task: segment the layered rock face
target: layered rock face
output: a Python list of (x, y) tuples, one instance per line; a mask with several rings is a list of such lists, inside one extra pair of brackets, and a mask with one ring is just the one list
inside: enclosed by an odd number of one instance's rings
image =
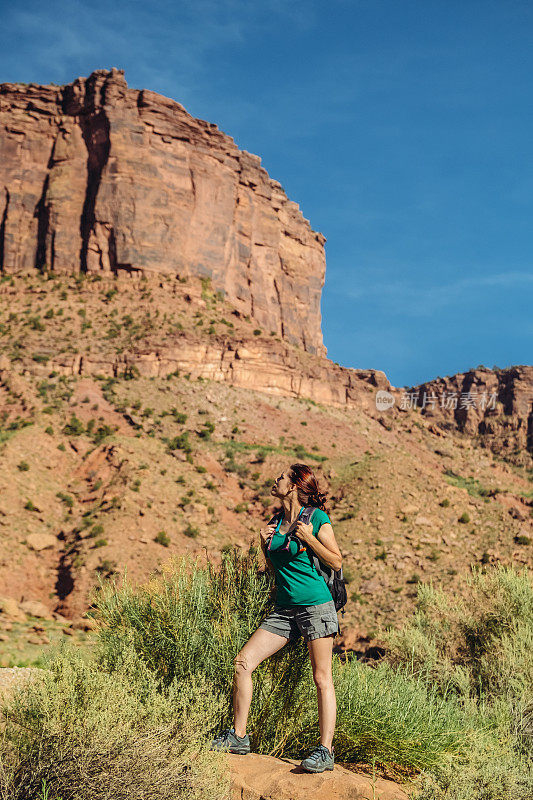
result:
[(529, 464), (529, 459), (533, 452), (533, 366), (519, 365), (502, 370), (494, 371), (485, 367), (436, 379), (406, 390), (403, 397), (407, 397), (407, 406), (420, 408), (423, 415), (433, 419), (442, 428), (456, 429), (485, 443), (495, 452), (510, 454), (517, 460), (521, 454), (525, 463)]
[(313, 229), (277, 181), (270, 179), (257, 157), (239, 149), (216, 125), (191, 117), (179, 103), (151, 91), (128, 89), (123, 70), (98, 70), (65, 86), (0, 84), (0, 272), (15, 273), (48, 270), (58, 273), (162, 273), (205, 276), (244, 314), (249, 314), (263, 330), (272, 331), (318, 355), (326, 355), (321, 332), (320, 297), (325, 275), (324, 236)]

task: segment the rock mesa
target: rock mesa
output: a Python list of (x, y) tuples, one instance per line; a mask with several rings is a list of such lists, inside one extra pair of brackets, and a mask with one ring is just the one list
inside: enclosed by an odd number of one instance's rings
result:
[(296, 203), (290, 201), (279, 183), (269, 177), (259, 157), (239, 149), (232, 138), (219, 130), (217, 125), (192, 117), (180, 103), (149, 90), (129, 89), (122, 69), (98, 70), (65, 86), (8, 83), (0, 84), (0, 272), (15, 273), (48, 270), (58, 273), (161, 273), (203, 276), (244, 314), (249, 314), (262, 327), (318, 355), (326, 355), (321, 332), (320, 298), (325, 276), (324, 235), (313, 230)]

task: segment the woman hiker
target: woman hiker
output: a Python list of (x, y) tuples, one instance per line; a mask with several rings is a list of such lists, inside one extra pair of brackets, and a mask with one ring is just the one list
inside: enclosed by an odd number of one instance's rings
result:
[[(332, 656), (333, 640), (339, 629), (336, 608), (326, 581), (316, 570), (308, 550), (312, 550), (322, 562), (336, 570), (342, 566), (342, 557), (325, 506), (326, 496), (320, 492), (316, 477), (306, 464), (293, 464), (278, 477), (270, 492), (281, 501), (282, 508), (277, 525), (270, 524), (260, 531), (261, 545), (268, 567), (274, 572), (276, 587), (275, 606), (236, 656), (233, 689), (234, 726), (226, 730), (212, 742), (211, 748), (242, 754), (251, 752), (246, 727), (252, 695), (252, 672), (261, 662), (281, 649), (287, 642), (303, 635), (309, 651), (317, 692), (320, 735), (320, 744), (300, 764), (308, 773), (334, 769), (334, 752), (332, 744), (336, 718), (336, 700), (332, 674)], [(310, 521), (307, 525), (298, 519), (306, 506), (316, 506)]]

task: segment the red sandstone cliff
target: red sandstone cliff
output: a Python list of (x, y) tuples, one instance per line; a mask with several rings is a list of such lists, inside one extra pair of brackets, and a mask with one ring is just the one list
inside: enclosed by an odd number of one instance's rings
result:
[(419, 408), (423, 415), (434, 420), (437, 427), (442, 430), (458, 430), (485, 444), (495, 453), (512, 455), (513, 460), (529, 464), (533, 449), (533, 366), (517, 365), (505, 369), (493, 370), (482, 367), (450, 376), (440, 377), (417, 386), (406, 389), (398, 400), (399, 404), (409, 408)]
[[(124, 365), (135, 365), (143, 375), (164, 375), (181, 368), (197, 376), (277, 394), (308, 398), (331, 405), (358, 407), (377, 417), (374, 389), (392, 390), (383, 371), (345, 369), (327, 360), (321, 334), (320, 295), (325, 275), (324, 237), (315, 231), (276, 181), (269, 178), (258, 157), (241, 150), (216, 125), (191, 117), (179, 103), (148, 90), (128, 89), (123, 70), (98, 70), (65, 86), (0, 83), (0, 274), (85, 272), (94, 277), (125, 277), (134, 297), (122, 297), (130, 305), (139, 303), (138, 278), (149, 275), (155, 279), (208, 277), (241, 318), (248, 314), (266, 336), (244, 336), (228, 342), (224, 336), (200, 337), (188, 329), (170, 344), (154, 337), (118, 354), (79, 337), (78, 349), (58, 349), (48, 335), (45, 349), (49, 364), (64, 374), (119, 374)], [(424, 415), (433, 417), (436, 435), (453, 428), (480, 440), (496, 452), (528, 461), (533, 453), (533, 367), (519, 366), (497, 372), (479, 370), (435, 380), (410, 389)], [(383, 424), (402, 407), (402, 390), (394, 390), (397, 406), (381, 415)], [(45, 374), (48, 369), (35, 363), (28, 351), (23, 368)], [(486, 408), (471, 400), (471, 391), (488, 394)], [(307, 358), (295, 353), (290, 344), (303, 345)], [(171, 302), (178, 302), (178, 286), (169, 289)], [(0, 294), (16, 294), (19, 287), (3, 287)], [(265, 338), (272, 332), (282, 338), (281, 342)]]
[(67, 273), (165, 272), (170, 274), (206, 276), (243, 314), (250, 314), (262, 328), (273, 331), (313, 353), (325, 356), (321, 330), (320, 297), (325, 275), (324, 236), (313, 230), (278, 182), (269, 178), (258, 157), (238, 149), (232, 138), (218, 130), (216, 125), (191, 117), (180, 104), (153, 91), (129, 89), (122, 70), (98, 70), (65, 86), (0, 84), (0, 270), (11, 274), (39, 269)]

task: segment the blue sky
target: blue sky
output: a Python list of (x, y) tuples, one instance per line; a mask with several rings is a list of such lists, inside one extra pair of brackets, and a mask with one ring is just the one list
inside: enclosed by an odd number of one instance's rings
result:
[(0, 0), (0, 80), (62, 84), (100, 68), (123, 67), (130, 88), (150, 88), (182, 103), (194, 115), (217, 123), (242, 148), (258, 154), (272, 177), (280, 181), (314, 227), (326, 236), (327, 271), (322, 300), (323, 332), (329, 358), (348, 367), (383, 369), (394, 386), (406, 386), (473, 367), (533, 363), (533, 92), (533, 5), (527, 0), (279, 0), (144, 0), (110, 4), (95, 0), (8, 3)]

